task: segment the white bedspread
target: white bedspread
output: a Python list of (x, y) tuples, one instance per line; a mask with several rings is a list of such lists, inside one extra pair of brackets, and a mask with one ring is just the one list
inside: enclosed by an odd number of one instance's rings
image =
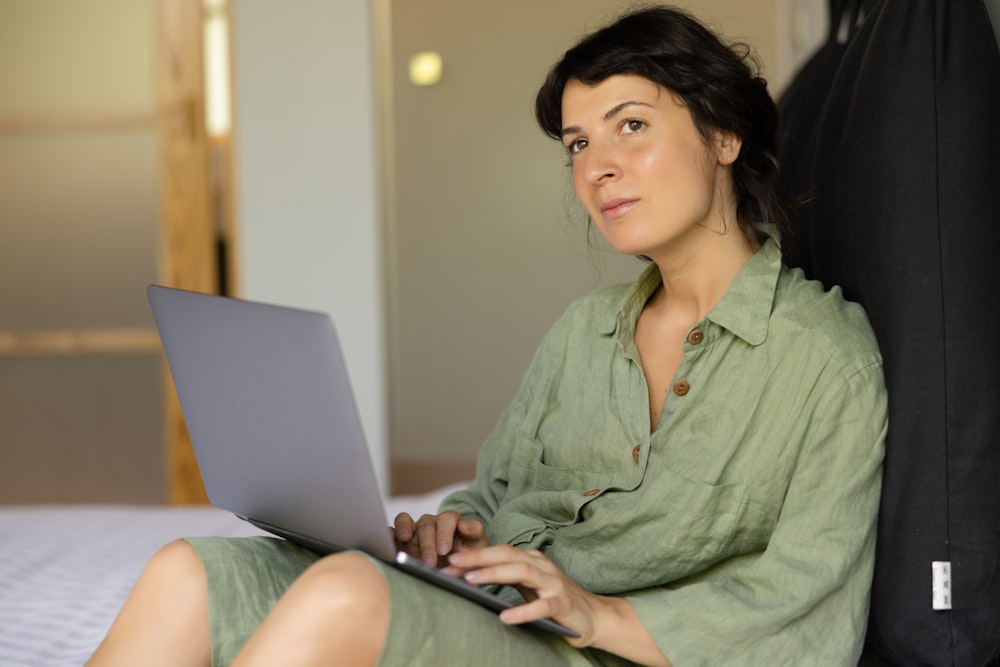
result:
[[(163, 544), (179, 537), (204, 535), (235, 536), (262, 534), (257, 529), (222, 510), (209, 507), (183, 507), (79, 506), (0, 507), (0, 667), (78, 667), (84, 663), (102, 639), (146, 561)], [(432, 511), (451, 487), (427, 495), (393, 498), (387, 504), (389, 518), (404, 510), (416, 515)]]

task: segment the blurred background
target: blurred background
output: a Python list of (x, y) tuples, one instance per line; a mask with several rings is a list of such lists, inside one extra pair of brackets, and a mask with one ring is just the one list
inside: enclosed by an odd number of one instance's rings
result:
[[(630, 279), (642, 268), (638, 260), (613, 256), (590, 233), (573, 195), (562, 149), (535, 129), (531, 112), (534, 93), (549, 66), (579, 37), (629, 6), (612, 0), (287, 0), (0, 0), (0, 503), (128, 502), (146, 504), (200, 502), (204, 497), (145, 299), (145, 285), (157, 283), (327, 311), (338, 324), (380, 481), (385, 492), (410, 493), (471, 477), (477, 449), (511, 399), (539, 341), (570, 300), (601, 285)], [(827, 32), (824, 0), (694, 0), (680, 3), (728, 37), (754, 45), (776, 96)]]

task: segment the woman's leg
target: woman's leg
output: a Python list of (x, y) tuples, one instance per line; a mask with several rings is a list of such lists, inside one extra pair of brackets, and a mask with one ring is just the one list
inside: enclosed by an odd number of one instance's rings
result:
[(381, 572), (368, 558), (358, 553), (348, 552), (326, 557), (311, 565), (295, 582), (281, 598), (238, 655), (233, 665), (240, 667), (280, 665), (296, 666), (340, 664), (358, 666), (377, 664), (387, 637), (391, 607), (389, 589)]
[[(494, 613), (358, 552), (348, 552), (324, 558), (281, 540), (266, 538), (200, 538), (169, 544), (150, 560), (106, 638), (88, 665), (208, 665), (214, 658), (218, 664), (257, 665), (340, 664), (363, 665), (437, 665), (446, 664), (588, 666), (599, 664), (585, 652), (578, 651), (556, 636), (504, 626)], [(209, 580), (213, 586), (206, 602)]]
[(102, 643), (86, 665), (93, 667), (178, 665), (207, 666), (212, 661), (207, 612), (205, 571), (195, 550), (186, 541), (176, 541), (165, 546), (150, 559)]

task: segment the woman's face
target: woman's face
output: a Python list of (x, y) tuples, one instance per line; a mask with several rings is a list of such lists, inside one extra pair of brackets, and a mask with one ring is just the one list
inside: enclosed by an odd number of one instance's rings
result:
[(565, 87), (562, 100), (563, 142), (570, 156), (576, 195), (613, 249), (626, 254), (647, 256), (658, 263), (692, 246), (700, 235), (737, 227), (728, 167), (739, 153), (739, 139), (723, 133), (706, 143), (679, 97), (638, 75), (614, 75), (593, 86), (572, 79)]

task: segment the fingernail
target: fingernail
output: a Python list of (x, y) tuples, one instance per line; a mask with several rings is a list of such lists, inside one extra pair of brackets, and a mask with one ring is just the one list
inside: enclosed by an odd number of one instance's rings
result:
[(448, 542), (438, 542), (438, 553), (443, 556), (448, 554), (449, 547)]
[(466, 555), (460, 552), (452, 553), (448, 560), (455, 565), (462, 565), (466, 563), (467, 559)]
[(466, 573), (465, 578), (468, 581), (474, 583), (482, 579), (482, 574), (478, 571), (474, 570)]

